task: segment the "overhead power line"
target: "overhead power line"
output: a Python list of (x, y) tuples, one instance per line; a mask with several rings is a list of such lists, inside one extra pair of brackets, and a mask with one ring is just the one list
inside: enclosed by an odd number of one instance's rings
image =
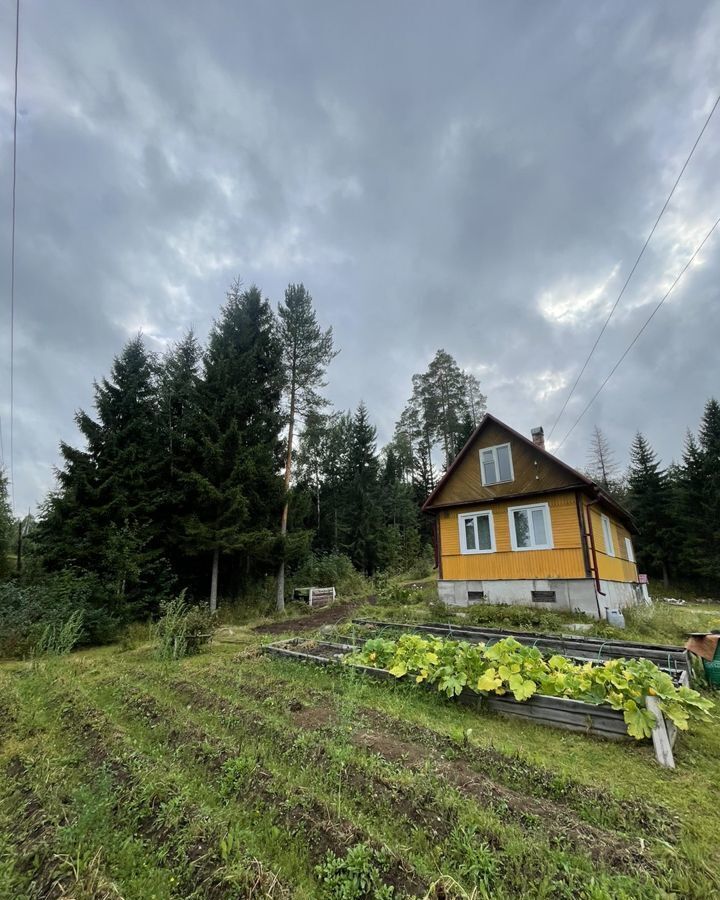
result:
[(15, 243), (16, 221), (16, 192), (18, 93), (19, 35), (20, 9), (20, 0), (16, 0), (15, 58), (14, 73), (14, 110), (13, 133), (12, 188), (11, 233), (11, 275), (10, 298), (10, 409), (9, 442), (11, 497), (13, 513), (15, 512), (14, 444), (14, 329), (15, 307)]
[(719, 94), (694, 143), (643, 245), (590, 351), (549, 433), (548, 439), (551, 438), (591, 359), (609, 323), (653, 236), (698, 145), (720, 101), (720, 94)]
[(720, 223), (720, 218), (718, 218), (693, 253), (668, 290), (657, 304), (600, 386), (558, 445), (556, 451), (560, 449), (604, 388), (664, 303), (695, 259)]

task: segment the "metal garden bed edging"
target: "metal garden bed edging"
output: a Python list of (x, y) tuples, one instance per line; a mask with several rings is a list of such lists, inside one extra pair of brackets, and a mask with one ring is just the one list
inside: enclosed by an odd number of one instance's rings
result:
[(558, 653), (573, 659), (599, 662), (622, 658), (648, 659), (662, 670), (677, 677), (681, 683), (690, 684), (691, 664), (688, 652), (683, 647), (645, 644), (640, 643), (533, 633), (444, 623), (417, 624), (388, 622), (368, 619), (353, 619), (352, 624), (366, 627), (423, 633), (476, 643), (499, 640), (506, 637), (512, 637), (522, 644), (536, 647), (539, 651)]
[[(507, 716), (519, 717), (536, 723), (587, 734), (611, 740), (630, 740), (622, 713), (604, 704), (596, 705), (573, 699), (536, 694), (524, 701), (517, 701), (510, 695), (484, 695), (465, 689), (456, 699), (460, 703), (479, 710), (488, 710)], [(360, 648), (355, 645), (296, 637), (264, 645), (263, 652), (273, 656), (328, 666), (341, 666), (345, 655)], [(664, 767), (675, 768), (672, 750), (677, 734), (673, 724), (663, 716), (656, 698), (648, 696), (646, 704), (657, 720), (652, 735), (656, 759)], [(397, 680), (388, 670), (353, 664), (352, 669), (378, 679), (393, 681)], [(296, 649), (310, 643), (315, 652)]]

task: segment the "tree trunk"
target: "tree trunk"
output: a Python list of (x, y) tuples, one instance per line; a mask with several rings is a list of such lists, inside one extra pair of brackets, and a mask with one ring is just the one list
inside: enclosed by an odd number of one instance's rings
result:
[(669, 587), (669, 576), (668, 569), (664, 561), (662, 563), (662, 575), (664, 589)]
[[(285, 496), (281, 520), (281, 537), (285, 536), (287, 532), (287, 526), (289, 506), (289, 490), (291, 478), (292, 454), (292, 446), (294, 429), (295, 407), (295, 385), (293, 376), (293, 382), (291, 386), (290, 407), (288, 429), (288, 438), (284, 484)], [(278, 612), (284, 611), (285, 605), (284, 597), (285, 589), (285, 562), (283, 557), (279, 565), (277, 583), (276, 608)]]
[(217, 613), (217, 591), (218, 581), (219, 559), (219, 548), (217, 546), (213, 551), (210, 599), (210, 612), (212, 616)]

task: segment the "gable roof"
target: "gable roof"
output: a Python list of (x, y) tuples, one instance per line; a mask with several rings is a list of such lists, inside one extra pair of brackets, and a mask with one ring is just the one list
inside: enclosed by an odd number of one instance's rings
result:
[[(480, 435), (490, 423), (494, 423), (507, 431), (515, 439), (530, 447), (535, 452), (558, 466), (574, 479), (575, 485), (569, 485), (568, 490), (575, 486), (601, 501), (610, 508), (622, 519), (631, 526), (632, 530), (636, 530), (630, 513), (596, 483), (523, 435), (487, 412), (481, 420), (425, 502), (422, 507), (422, 511), (432, 511), (435, 507), (435, 501), (460, 464), (470, 451)], [(467, 498), (472, 502), (473, 498)]]

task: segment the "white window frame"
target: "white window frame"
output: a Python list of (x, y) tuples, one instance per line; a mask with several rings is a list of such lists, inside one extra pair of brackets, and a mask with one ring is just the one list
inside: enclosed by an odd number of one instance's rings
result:
[(601, 520), (606, 556), (615, 557), (616, 555), (611, 528), (611, 522), (608, 516), (604, 514), (601, 514)]
[[(494, 525), (494, 519), (492, 511), (484, 510), (461, 513), (458, 516), (458, 523), (461, 555), (471, 555), (492, 553), (496, 552), (495, 534)], [(464, 523), (466, 519), (479, 516), (483, 516), (488, 518), (491, 545), (490, 549), (468, 549), (466, 542), (466, 537)], [(477, 529), (477, 525), (475, 525), (476, 544), (479, 544)]]
[(629, 537), (625, 537), (625, 543), (627, 558), (628, 562), (634, 563), (636, 562), (633, 545), (631, 540)]
[[(540, 503), (515, 506), (508, 508), (508, 518), (511, 543), (512, 550), (518, 552), (544, 550), (549, 550), (554, 549), (554, 545), (550, 509), (548, 503)], [(530, 528), (530, 537), (533, 542), (529, 547), (521, 547), (517, 545), (517, 538), (515, 530), (514, 512), (523, 510), (529, 513), (537, 509), (543, 510), (545, 523), (546, 534), (548, 541), (546, 544), (538, 545), (534, 543), (534, 535), (532, 527), (532, 518), (529, 514)]]
[[(499, 484), (510, 483), (514, 481), (514, 472), (511, 443), (508, 442), (503, 444), (484, 447), (479, 450), (480, 471), (482, 484), (489, 487)], [(510, 467), (510, 478), (495, 481), (490, 483), (486, 483), (485, 478), (482, 454), (489, 451), (492, 452), (496, 474), (499, 475), (499, 466), (497, 454), (497, 450), (505, 446), (508, 450), (508, 454)]]

